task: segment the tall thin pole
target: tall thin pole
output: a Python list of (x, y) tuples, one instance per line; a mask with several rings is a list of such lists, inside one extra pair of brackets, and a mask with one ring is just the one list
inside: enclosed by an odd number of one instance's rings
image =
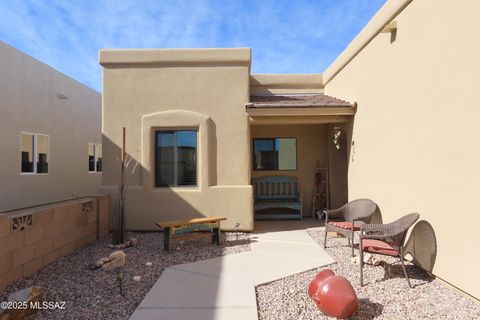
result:
[(124, 217), (125, 199), (126, 194), (125, 179), (126, 150), (126, 129), (127, 128), (123, 127), (122, 132), (122, 144), (120, 157), (121, 163), (121, 167), (119, 188), (117, 198), (113, 224), (113, 244), (120, 244), (125, 241), (124, 237), (125, 229)]
[(121, 157), (122, 167), (123, 167), (125, 163), (125, 159), (126, 137), (126, 129), (127, 128), (123, 127), (122, 134), (122, 142)]

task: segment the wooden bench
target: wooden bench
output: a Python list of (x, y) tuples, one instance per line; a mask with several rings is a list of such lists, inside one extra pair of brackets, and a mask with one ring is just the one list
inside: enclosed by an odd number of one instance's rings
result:
[(220, 221), (227, 219), (225, 217), (217, 216), (212, 217), (198, 218), (184, 220), (163, 221), (154, 223), (159, 227), (164, 229), (164, 249), (166, 252), (170, 252), (170, 245), (173, 240), (180, 240), (188, 238), (191, 239), (196, 239), (200, 238), (211, 237), (213, 243), (220, 245)]
[[(302, 196), (299, 191), (299, 187), (297, 178), (285, 176), (266, 176), (252, 179), (252, 183), (254, 191), (254, 201), (255, 219), (288, 219), (297, 218), (302, 220)], [(295, 210), (299, 213), (283, 213), (259, 214), (258, 211), (266, 209), (275, 209), (278, 208), (286, 208)]]

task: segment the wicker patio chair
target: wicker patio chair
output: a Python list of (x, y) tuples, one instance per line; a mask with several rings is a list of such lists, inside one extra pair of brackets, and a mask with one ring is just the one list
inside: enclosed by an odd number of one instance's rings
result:
[(363, 256), (365, 252), (390, 256), (399, 258), (401, 262), (403, 271), (407, 280), (409, 286), (412, 288), (408, 275), (405, 268), (404, 259), (404, 243), (406, 235), (410, 227), (419, 219), (419, 213), (411, 213), (391, 223), (385, 224), (365, 224), (361, 226), (360, 243), (360, 285), (363, 286)]
[[(345, 236), (351, 244), (352, 250), (352, 256), (354, 256), (354, 231), (360, 231), (360, 224), (354, 222), (360, 222), (369, 223), (373, 215), (379, 210), (377, 204), (373, 201), (369, 199), (358, 199), (352, 201), (337, 209), (333, 210), (324, 210), (325, 218), (325, 231), (324, 248), (326, 248), (327, 242), (327, 233), (333, 231), (339, 233)], [(344, 221), (330, 221), (330, 219), (336, 217), (341, 219)]]

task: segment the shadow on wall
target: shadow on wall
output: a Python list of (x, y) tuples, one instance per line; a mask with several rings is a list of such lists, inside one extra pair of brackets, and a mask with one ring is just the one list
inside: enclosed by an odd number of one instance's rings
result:
[[(198, 208), (204, 206), (210, 195), (208, 187), (217, 185), (217, 139), (216, 126), (213, 120), (208, 119), (208, 150), (201, 151), (202, 145), (197, 143), (197, 165), (196, 172), (198, 189), (186, 187), (180, 193), (171, 187), (154, 188), (155, 172), (141, 164), (140, 160), (127, 153), (127, 159), (129, 163), (125, 177), (127, 184), (126, 207), (126, 221), (127, 229), (141, 231), (143, 229), (136, 228), (135, 225), (154, 225), (154, 221), (165, 220), (197, 218), (216, 214), (211, 212), (204, 212)], [(120, 163), (121, 147), (104, 134), (103, 139), (103, 158), (102, 191), (111, 195), (114, 208), (120, 181)], [(127, 150), (135, 150), (137, 155), (142, 155), (141, 143), (136, 143), (129, 139), (129, 131), (127, 127)], [(208, 166), (208, 177), (201, 176), (204, 165)], [(208, 152), (209, 163), (203, 163), (204, 157), (200, 156)], [(151, 161), (153, 167), (155, 161), (152, 154)], [(197, 141), (200, 142), (201, 134), (197, 135)], [(201, 180), (202, 178), (207, 180), (206, 182)], [(158, 208), (152, 211), (152, 207)]]
[(210, 179), (209, 183), (211, 187), (217, 185), (217, 142), (216, 125), (214, 121), (210, 118), (208, 120), (208, 127), (209, 133), (208, 131), (209, 143), (209, 150), (208, 150), (210, 157), (209, 155), (210, 162), (209, 167), (210, 165), (209, 171)]
[[(150, 222), (153, 226), (156, 220), (162, 220), (162, 211), (168, 210), (168, 207), (174, 205), (176, 212), (182, 212), (182, 218), (193, 218), (206, 216), (183, 199), (170, 187), (162, 187), (160, 192), (152, 186), (148, 188), (144, 187), (145, 183), (144, 179), (152, 173), (153, 177), (155, 173), (144, 167), (139, 160), (127, 153), (127, 158), (129, 161), (129, 165), (126, 171), (125, 178), (127, 186), (125, 217), (127, 227), (133, 219), (138, 220), (144, 220), (146, 216), (151, 217), (145, 211), (149, 210), (154, 204), (162, 203), (162, 206), (158, 208), (158, 219), (151, 219)], [(114, 211), (118, 192), (118, 186), (120, 182), (120, 159), (121, 149), (118, 145), (104, 135), (103, 139), (104, 157), (104, 162), (102, 184), (103, 189), (112, 196), (112, 208)], [(109, 159), (109, 155), (116, 155), (114, 156)]]

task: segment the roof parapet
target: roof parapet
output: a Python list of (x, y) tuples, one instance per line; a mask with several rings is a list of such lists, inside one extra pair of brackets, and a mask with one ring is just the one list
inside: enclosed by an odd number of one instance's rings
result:
[(252, 94), (299, 93), (318, 93), (323, 92), (323, 78), (322, 74), (252, 74), (250, 77), (250, 86)]
[(250, 66), (251, 62), (251, 48), (201, 48), (199, 49), (103, 49), (99, 51), (99, 63), (103, 66), (138, 65), (172, 65), (179, 66), (202, 65), (235, 65)]

